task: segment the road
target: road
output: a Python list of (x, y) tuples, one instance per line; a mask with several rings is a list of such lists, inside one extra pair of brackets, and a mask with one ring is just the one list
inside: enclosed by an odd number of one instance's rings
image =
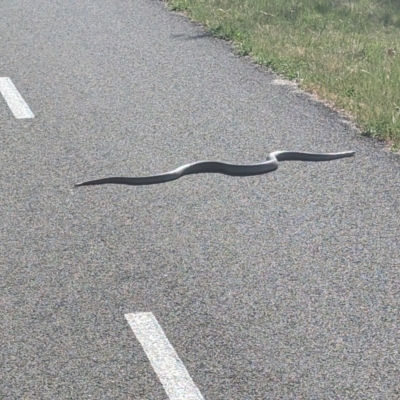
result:
[[(400, 251), (400, 161), (384, 145), (362, 137), (337, 113), (272, 74), (235, 55), (228, 43), (207, 36), (201, 27), (167, 10), (162, 2), (151, 0), (90, 1), (6, 0), (0, 4), (0, 76), (9, 78), (35, 117), (17, 119), (4, 96), (0, 96), (0, 340), (0, 399), (8, 399), (238, 399), (398, 399), (400, 395)], [(116, 185), (73, 187), (76, 182), (110, 176), (143, 176), (164, 172), (193, 161), (212, 159), (237, 163), (263, 162), (269, 152), (279, 150), (318, 152), (356, 151), (356, 157), (321, 163), (285, 162), (271, 174), (241, 178), (215, 174), (188, 176), (166, 184), (139, 187)], [(167, 383), (178, 389), (184, 375), (170, 373), (177, 366), (192, 379), (193, 392), (168, 392)]]

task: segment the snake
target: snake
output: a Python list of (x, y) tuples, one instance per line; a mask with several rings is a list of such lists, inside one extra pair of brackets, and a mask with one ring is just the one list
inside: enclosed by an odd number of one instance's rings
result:
[(183, 165), (171, 171), (161, 174), (144, 177), (111, 177), (83, 182), (75, 184), (75, 187), (92, 185), (113, 184), (136, 185), (147, 185), (164, 183), (178, 179), (186, 175), (206, 173), (218, 173), (233, 176), (251, 176), (265, 174), (277, 170), (280, 161), (309, 161), (313, 162), (328, 161), (348, 157), (352, 157), (356, 152), (350, 151), (334, 153), (313, 153), (282, 151), (275, 151), (268, 154), (266, 161), (255, 164), (245, 164), (239, 165), (216, 161), (199, 161)]

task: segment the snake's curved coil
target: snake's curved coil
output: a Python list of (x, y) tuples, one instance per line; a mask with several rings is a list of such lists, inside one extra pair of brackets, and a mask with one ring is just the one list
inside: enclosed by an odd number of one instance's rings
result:
[(322, 153), (318, 154), (310, 153), (283, 151), (276, 151), (269, 154), (266, 161), (258, 164), (242, 165), (238, 165), (215, 161), (202, 161), (184, 165), (166, 173), (145, 177), (112, 177), (84, 182), (76, 184), (75, 186), (80, 186), (108, 184), (145, 185), (164, 183), (175, 180), (186, 175), (204, 173), (219, 173), (232, 176), (249, 176), (265, 174), (277, 170), (279, 161), (310, 161), (314, 162), (327, 161), (353, 156), (356, 152)]

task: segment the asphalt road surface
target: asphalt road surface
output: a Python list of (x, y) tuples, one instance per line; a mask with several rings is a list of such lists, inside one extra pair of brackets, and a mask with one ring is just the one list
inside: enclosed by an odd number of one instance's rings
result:
[[(400, 161), (383, 145), (362, 137), (338, 114), (244, 58), (236, 57), (227, 43), (206, 36), (202, 28), (167, 10), (163, 3), (153, 0), (3, 0), (0, 4), (0, 76), (9, 78), (35, 118), (17, 118), (3, 93), (0, 97), (0, 399), (207, 399), (400, 399), (400, 226)], [(192, 161), (213, 159), (235, 163), (263, 162), (269, 152), (277, 150), (319, 152), (356, 151), (356, 157), (323, 163), (283, 162), (275, 173), (242, 178), (213, 174), (188, 176), (167, 184), (138, 187), (111, 185), (74, 188), (76, 182), (110, 176), (143, 176), (167, 171)]]

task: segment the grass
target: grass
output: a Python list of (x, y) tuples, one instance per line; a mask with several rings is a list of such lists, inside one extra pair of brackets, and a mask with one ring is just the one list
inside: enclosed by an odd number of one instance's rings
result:
[(275, 71), (299, 83), (301, 87), (327, 100), (337, 108), (346, 111), (360, 127), (364, 134), (387, 141), (396, 149), (400, 144), (400, 0), (166, 0), (172, 10), (185, 11), (191, 18), (200, 22), (214, 35), (233, 41), (239, 54), (252, 56), (256, 62), (270, 67)]

